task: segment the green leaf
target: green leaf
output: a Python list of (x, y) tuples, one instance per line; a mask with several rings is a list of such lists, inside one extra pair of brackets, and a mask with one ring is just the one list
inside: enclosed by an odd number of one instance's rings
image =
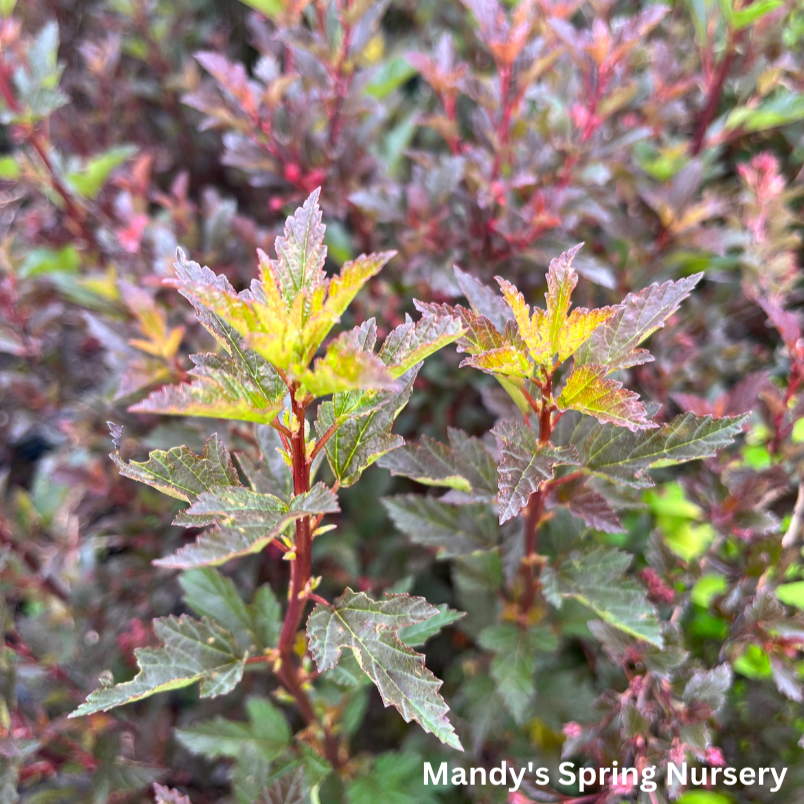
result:
[(253, 623), (253, 629), (259, 644), (267, 648), (276, 646), (279, 640), (282, 624), (282, 608), (271, 587), (266, 584), (258, 588), (249, 607)]
[(439, 613), (434, 615), (423, 622), (401, 628), (398, 633), (398, 637), (409, 647), (416, 647), (422, 645), (446, 627), (465, 616), (465, 613), (451, 609), (445, 604), (441, 604), (436, 607)]
[(99, 764), (91, 775), (90, 790), (83, 798), (87, 804), (111, 804), (154, 783), (165, 772), (161, 768), (141, 762), (132, 761), (122, 755), (120, 741), (109, 736), (95, 750), (95, 757)]
[(653, 359), (647, 351), (635, 348), (651, 334), (663, 326), (666, 320), (678, 310), (682, 301), (689, 296), (704, 274), (699, 273), (674, 282), (670, 281), (660, 284), (653, 284), (637, 293), (630, 293), (611, 318), (593, 332), (591, 336), (575, 355), (575, 366), (594, 365), (606, 365), (609, 372), (652, 361)]
[(266, 424), (271, 422), (282, 409), (282, 397), (269, 397), (262, 386), (256, 383), (250, 372), (246, 371), (241, 363), (228, 356), (212, 354), (191, 355), (196, 367), (188, 373), (195, 378), (192, 383), (165, 387), (152, 393), (148, 398), (130, 408), (133, 412), (156, 413), (168, 415), (196, 416), (247, 421)]
[(357, 259), (346, 262), (337, 276), (333, 277), (329, 283), (327, 297), (320, 309), (311, 316), (304, 324), (304, 340), (310, 356), (317, 350), (335, 323), (339, 322), (341, 316), (367, 281), (378, 274), (385, 265), (397, 252), (388, 251), (369, 255), (361, 254)]
[(584, 308), (577, 308), (570, 313), (571, 295), (577, 284), (578, 277), (572, 266), (572, 262), (581, 246), (580, 244), (550, 261), (547, 277), (548, 291), (546, 295), (546, 303), (547, 313), (542, 332), (542, 340), (547, 344), (548, 356), (551, 360), (557, 353), (559, 362), (563, 362), (588, 340), (601, 325), (615, 314), (617, 308), (602, 308), (589, 311)]
[(278, 259), (270, 262), (277, 278), (286, 303), (289, 308), (301, 290), (310, 292), (325, 284), (326, 280), (323, 268), (325, 263), (327, 250), (324, 244), (325, 227), (322, 222), (322, 214), (319, 204), (320, 188), (313, 191), (301, 207), (286, 222), (283, 236), (276, 237), (275, 246)]
[(252, 621), (245, 604), (233, 581), (213, 568), (197, 568), (186, 571), (180, 576), (179, 581), (184, 593), (185, 602), (201, 616), (207, 616), (231, 633), (240, 643), (244, 634), (251, 631)]
[(739, 106), (732, 110), (725, 121), (724, 130), (731, 131), (739, 128), (749, 133), (753, 133), (783, 126), (804, 119), (804, 94), (798, 94), (784, 90), (780, 90), (774, 96), (764, 99), (756, 107)]
[(601, 619), (627, 633), (661, 647), (662, 637), (655, 609), (647, 600), (647, 593), (625, 574), (632, 560), (630, 555), (616, 550), (599, 547), (567, 558), (556, 568), (547, 567), (542, 573), (542, 583), (546, 599), (559, 608), (564, 598), (573, 598), (592, 609)]
[(804, 580), (780, 585), (775, 589), (775, 593), (778, 600), (787, 605), (795, 607), (800, 609), (804, 609)]
[(409, 444), (382, 457), (377, 464), (391, 471), (393, 475), (405, 476), (425, 485), (444, 486), (466, 494), (473, 502), (491, 502), (497, 495), (496, 471), (496, 463), (489, 450), (480, 439), (469, 436), (461, 430), (448, 428), (449, 446), (423, 436), (418, 445)]
[(577, 447), (581, 466), (588, 471), (606, 476), (618, 483), (638, 488), (650, 487), (653, 483), (644, 471), (651, 466), (666, 466), (716, 455), (717, 451), (729, 445), (740, 431), (747, 416), (715, 418), (708, 416), (699, 417), (686, 412), (653, 430), (634, 432), (611, 425), (585, 427), (582, 421), (569, 440)]
[(647, 413), (635, 392), (623, 389), (622, 383), (605, 377), (609, 370), (607, 366), (590, 364), (574, 367), (555, 403), (561, 411), (574, 410), (594, 417), (603, 423), (611, 423), (631, 430), (650, 429), (657, 428), (656, 424), (647, 419)]
[(554, 466), (566, 464), (577, 465), (577, 456), (574, 447), (557, 448), (548, 443), (538, 442), (532, 430), (522, 422), (507, 420), (497, 424), (491, 432), (501, 440), (501, 461), (498, 468), (499, 506), (499, 520), (501, 524), (515, 517), (527, 504), (531, 494), (536, 491), (544, 481), (553, 478)]
[(246, 751), (257, 753), (269, 761), (279, 756), (290, 744), (292, 733), (285, 717), (268, 699), (251, 697), (247, 699), (245, 706), (248, 716), (248, 722), (230, 720), (219, 716), (175, 731), (176, 738), (192, 753), (202, 755), (209, 759), (229, 758), (240, 759)]
[(84, 198), (94, 199), (103, 187), (112, 171), (131, 157), (137, 150), (135, 146), (127, 145), (121, 145), (88, 159), (80, 169), (67, 175), (67, 181), (74, 191)]
[(315, 397), (356, 389), (373, 390), (398, 390), (399, 385), (383, 362), (372, 351), (361, 349), (355, 342), (354, 332), (346, 332), (330, 344), (325, 356), (316, 360), (313, 370), (308, 369), (292, 376), (297, 380)]
[(55, 274), (75, 274), (80, 270), (81, 259), (77, 250), (72, 246), (66, 246), (57, 250), (46, 248), (32, 249), (18, 270), (19, 278), (31, 278), (37, 276)]
[(266, 494), (271, 494), (289, 502), (293, 493), (293, 481), (292, 472), (284, 457), (284, 447), (278, 432), (273, 427), (261, 425), (256, 428), (257, 438), (261, 459), (259, 464), (255, 464), (245, 453), (238, 454), (238, 461), (245, 474), (251, 488), (256, 492)]
[(733, 804), (733, 800), (728, 796), (709, 790), (691, 790), (686, 792), (677, 800), (677, 804)]
[(220, 565), (233, 558), (259, 552), (281, 533), (285, 526), (296, 519), (306, 516), (339, 512), (336, 497), (323, 483), (319, 483), (309, 492), (295, 496), (289, 504), (271, 495), (259, 494), (242, 487), (217, 487), (200, 495), (189, 509), (175, 517), (174, 524), (196, 527), (202, 524), (213, 524), (217, 526), (202, 533), (195, 543), (181, 548), (172, 556), (156, 560), (155, 565), (173, 569), (187, 569), (192, 567)]
[(439, 610), (421, 598), (412, 598), (407, 595), (386, 595), (383, 601), (373, 601), (367, 595), (347, 589), (333, 606), (318, 605), (309, 618), (307, 628), (309, 649), (321, 673), (337, 665), (342, 649), (352, 649), (363, 670), (377, 686), (385, 706), (394, 705), (407, 723), (415, 719), (423, 728), (451, 747), (462, 750), (461, 745), (447, 717), (448, 708), (438, 693), (441, 683), (424, 665), (424, 657), (403, 644), (397, 635), (400, 628), (419, 623), (439, 614)]
[(476, 368), (488, 374), (510, 378), (529, 379), (533, 373), (533, 367), (526, 355), (514, 344), (505, 344), (504, 346), (483, 352), (465, 359), (460, 365), (462, 367), (467, 366)]
[(424, 315), (419, 321), (414, 322), (407, 313), (405, 323), (395, 328), (387, 337), (378, 356), (388, 367), (393, 377), (400, 377), (427, 357), (456, 340), (464, 333), (459, 319), (449, 316)]
[(4, 156), (0, 158), (0, 180), (9, 181), (14, 181), (20, 176), (20, 169), (16, 159), (12, 156)]
[(423, 763), (422, 756), (408, 751), (385, 753), (375, 758), (370, 769), (363, 772), (347, 784), (347, 792), (348, 804), (435, 804), (439, 804), (441, 800), (437, 789), (430, 785), (425, 786), (422, 773)]
[(231, 691), (242, 678), (246, 656), (238, 652), (231, 635), (206, 618), (199, 621), (185, 616), (178, 618), (172, 616), (154, 620), (155, 633), (165, 646), (160, 648), (141, 648), (134, 651), (140, 671), (132, 681), (96, 690), (70, 717), (91, 714), (145, 698), (159, 692), (178, 689), (200, 681), (200, 697), (214, 697)]
[(558, 644), (557, 638), (548, 627), (540, 626), (525, 628), (513, 623), (502, 623), (485, 628), (480, 634), (478, 641), (482, 648), (493, 653), (494, 657), (491, 667), (491, 675), (495, 682), (496, 688), (506, 707), (517, 723), (522, 723), (526, 717), (528, 707), (533, 701), (536, 690), (533, 677), (537, 654), (541, 652), (553, 652)]
[[(242, 336), (219, 314), (205, 306), (204, 302), (210, 295), (214, 299), (224, 298), (235, 304), (232, 300), (237, 298), (234, 290), (225, 275), (218, 276), (208, 268), (202, 267), (196, 262), (187, 260), (182, 250), (177, 248), (177, 258), (175, 265), (177, 277), (174, 283), (180, 293), (193, 304), (198, 320), (234, 360), (240, 371), (248, 375), (251, 384), (259, 389), (261, 396), (273, 400), (281, 399), (286, 392), (285, 384), (278, 373), (265, 359), (255, 352), (246, 348)], [(236, 306), (235, 313), (242, 313), (246, 308)]]
[(239, 1), (270, 19), (273, 19), (281, 15), (285, 10), (285, 6), (282, 0), (241, 0)]
[(496, 545), (499, 539), (499, 529), (496, 521), (486, 505), (465, 505), (457, 506), (441, 502), (431, 497), (410, 494), (394, 496), (381, 500), (396, 527), (416, 544), (436, 548), (438, 557), (443, 559), (459, 555), (470, 554), (478, 550), (486, 550)]
[(69, 99), (65, 93), (58, 88), (64, 65), (58, 62), (59, 35), (58, 24), (53, 20), (43, 25), (26, 50), (26, 67), (20, 66), (16, 69), (13, 76), (17, 97), (23, 108), (23, 112), (19, 114), (11, 112), (7, 108), (2, 111), (3, 122), (7, 123), (21, 120), (30, 121), (49, 117), (54, 111), (67, 103)]
[(287, 773), (272, 783), (270, 787), (264, 790), (259, 804), (311, 804), (310, 787), (305, 770), (300, 767), (295, 772)]
[[(415, 367), (399, 378), (402, 387), (400, 391), (352, 395), (337, 394), (335, 398), (320, 405), (315, 425), (318, 435), (323, 436), (333, 425), (338, 428), (325, 445), (325, 451), (333, 473), (342, 486), (349, 486), (356, 482), (364, 470), (384, 454), (403, 445), (405, 440), (391, 433), (394, 421), (408, 401), (419, 368)], [(340, 412), (365, 405), (369, 407), (367, 412), (352, 414)]]
[(415, 69), (404, 57), (398, 56), (383, 63), (366, 86), (364, 92), (369, 95), (378, 99), (383, 99), (405, 83), (417, 73)]
[(739, 31), (751, 25), (761, 18), (777, 8), (783, 5), (783, 0), (759, 0), (739, 10), (732, 10), (730, 23), (734, 30)]
[(563, 362), (577, 350), (604, 322), (615, 314), (617, 308), (602, 308), (590, 311), (583, 308), (577, 308), (570, 313), (571, 295), (579, 279), (572, 266), (572, 262), (581, 245), (577, 245), (550, 262), (547, 277), (546, 311), (535, 307), (532, 314), (522, 295), (515, 286), (501, 277), (496, 277), (504, 297), (514, 316), (521, 337), (526, 345), (531, 359), (552, 372), (554, 356), (558, 356), (559, 363)]
[(111, 453), (110, 457), (123, 476), (150, 485), (165, 494), (190, 503), (200, 494), (216, 486), (239, 486), (240, 482), (228, 452), (217, 434), (213, 434), (207, 441), (200, 457), (185, 446), (176, 447), (168, 451), (159, 450), (151, 452), (147, 462), (123, 461), (118, 452)]
[(179, 579), (184, 593), (185, 602), (200, 616), (207, 616), (232, 634), (240, 648), (253, 654), (275, 646), (281, 626), (281, 608), (273, 592), (268, 585), (261, 586), (255, 594), (251, 604), (245, 604), (233, 581), (211, 566), (184, 571)]

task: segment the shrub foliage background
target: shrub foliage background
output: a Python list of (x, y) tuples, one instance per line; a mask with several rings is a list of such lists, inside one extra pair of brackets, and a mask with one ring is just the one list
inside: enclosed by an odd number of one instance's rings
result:
[(794, 0), (655, 3), (560, 0), (291, 1), (0, 1), (0, 459), (2, 463), (0, 802), (301, 802), (540, 802), (669, 801), (690, 791), (661, 788), (654, 796), (604, 784), (589, 794), (526, 778), (516, 795), (495, 787), (422, 787), (422, 760), (465, 766), (587, 764), (789, 766), (783, 790), (715, 788), (707, 801), (796, 801), (803, 783), (802, 738), (804, 350), (799, 316), (804, 117), (804, 9)]

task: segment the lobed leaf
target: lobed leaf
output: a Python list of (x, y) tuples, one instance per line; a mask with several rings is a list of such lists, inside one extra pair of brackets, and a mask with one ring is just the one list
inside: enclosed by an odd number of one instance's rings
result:
[(686, 686), (683, 693), (683, 700), (685, 704), (702, 703), (708, 707), (711, 714), (717, 713), (725, 703), (727, 693), (731, 686), (733, 678), (732, 667), (728, 664), (723, 664), (711, 670), (699, 670), (693, 673)]
[(505, 344), (504, 346), (469, 357), (463, 360), (460, 367), (470, 366), (478, 369), (488, 374), (499, 375), (510, 378), (520, 379), (529, 379), (533, 373), (533, 368), (526, 355), (513, 344)]
[(605, 497), (589, 485), (589, 477), (578, 477), (555, 485), (550, 489), (547, 501), (548, 508), (563, 506), (574, 516), (582, 519), (587, 526), (608, 533), (621, 533), (626, 531), (617, 515), (612, 509)]
[(159, 450), (151, 452), (147, 462), (124, 462), (117, 451), (109, 455), (123, 476), (145, 483), (170, 496), (190, 503), (200, 494), (216, 486), (239, 486), (240, 482), (228, 452), (217, 434), (213, 434), (207, 441), (200, 456), (183, 446), (166, 451)]
[(347, 261), (342, 267), (340, 274), (331, 279), (328, 288), (328, 295), (320, 311), (312, 315), (305, 328), (305, 343), (311, 356), (323, 341), (333, 325), (340, 321), (341, 316), (367, 281), (378, 274), (388, 261), (396, 255), (396, 250), (368, 255), (362, 254), (354, 260)]
[(610, 423), (633, 430), (654, 428), (658, 426), (647, 419), (647, 413), (635, 392), (623, 389), (622, 383), (605, 377), (609, 370), (607, 366), (591, 365), (581, 365), (573, 369), (556, 401), (559, 410), (564, 411), (570, 409), (593, 416), (603, 423)]
[(393, 422), (407, 403), (418, 371), (417, 365), (398, 378), (402, 390), (391, 392), (377, 392), (373, 394), (341, 395), (320, 405), (315, 425), (318, 435), (322, 436), (332, 427), (338, 428), (325, 445), (325, 451), (332, 471), (341, 486), (348, 486), (356, 482), (364, 470), (383, 455), (403, 445), (404, 439), (391, 433)]
[[(209, 269), (187, 259), (181, 249), (177, 249), (177, 261), (175, 265), (178, 277), (172, 283), (194, 306), (198, 320), (235, 361), (240, 369), (249, 375), (251, 382), (260, 387), (267, 398), (272, 399), (282, 398), (286, 391), (286, 386), (276, 370), (262, 357), (254, 351), (247, 349), (240, 333), (222, 317), (203, 303), (209, 292), (213, 300), (223, 296), (229, 299), (237, 295), (226, 277), (217, 275)], [(236, 307), (235, 314), (249, 315), (249, 308), (244, 302), (242, 307)]]
[(283, 236), (277, 237), (275, 243), (277, 261), (269, 261), (279, 282), (286, 305), (290, 306), (301, 291), (312, 291), (325, 283), (324, 265), (328, 248), (324, 245), (325, 228), (319, 203), (320, 188), (314, 190), (295, 214), (286, 220)]
[(455, 266), (454, 271), (459, 287), (469, 301), (473, 311), (478, 315), (487, 319), (496, 330), (500, 333), (504, 331), (508, 322), (513, 320), (512, 312), (508, 305), (490, 288), (459, 268)]
[(506, 707), (517, 723), (522, 723), (527, 715), (527, 708), (533, 701), (536, 691), (533, 675), (538, 652), (553, 652), (559, 643), (555, 635), (547, 626), (534, 626), (523, 628), (514, 623), (501, 623), (485, 628), (479, 635), (478, 642), (482, 648), (494, 654), (491, 666), (491, 675), (495, 682), (495, 686)]
[(200, 681), (200, 697), (213, 697), (231, 691), (241, 680), (247, 655), (239, 652), (230, 634), (206, 618), (195, 620), (186, 616), (180, 618), (172, 617), (154, 619), (154, 630), (164, 646), (160, 648), (139, 648), (135, 654), (140, 671), (132, 681), (96, 690), (70, 717), (76, 717), (102, 711), (145, 698), (159, 692), (178, 689)]
[(383, 601), (373, 601), (364, 593), (356, 593), (348, 588), (333, 606), (319, 604), (310, 616), (307, 626), (309, 649), (321, 673), (337, 665), (343, 648), (351, 649), (363, 670), (377, 686), (385, 706), (394, 705), (407, 723), (415, 719), (423, 728), (451, 747), (462, 750), (461, 745), (447, 717), (448, 708), (438, 692), (442, 683), (424, 665), (424, 657), (406, 646), (397, 635), (400, 628), (420, 623), (440, 613), (422, 598), (386, 594)]
[(430, 315), (425, 315), (416, 323), (407, 314), (405, 323), (397, 327), (388, 335), (378, 355), (379, 359), (388, 366), (392, 377), (399, 377), (430, 355), (456, 340), (464, 333), (458, 318)]
[(174, 524), (196, 527), (201, 524), (215, 524), (215, 527), (202, 533), (194, 544), (180, 548), (174, 555), (154, 561), (155, 565), (173, 569), (220, 565), (231, 559), (261, 551), (291, 522), (302, 517), (336, 512), (340, 511), (335, 495), (322, 482), (306, 493), (294, 496), (289, 504), (269, 494), (259, 494), (243, 487), (217, 487), (200, 495), (189, 509), (175, 517)]
[(575, 355), (575, 365), (606, 365), (610, 372), (648, 362), (653, 359), (647, 351), (635, 348), (652, 333), (663, 326), (666, 320), (678, 310), (682, 301), (688, 296), (704, 274), (699, 273), (674, 282), (670, 281), (660, 284), (653, 284), (636, 294), (630, 292), (613, 316), (604, 324), (593, 332), (591, 336)]
[(247, 698), (245, 706), (248, 717), (248, 722), (230, 720), (219, 716), (208, 720), (197, 722), (188, 727), (177, 729), (175, 734), (180, 743), (192, 753), (202, 755), (209, 759), (228, 758), (238, 759), (249, 752), (258, 755), (269, 761), (276, 759), (290, 744), (292, 734), (284, 714), (266, 698)]
[(331, 343), (325, 356), (317, 360), (313, 368), (291, 376), (297, 380), (315, 397), (356, 389), (389, 390), (398, 390), (398, 384), (384, 363), (373, 352), (362, 349), (354, 344), (352, 334), (348, 332)]
[(614, 549), (596, 547), (584, 553), (576, 554), (566, 559), (556, 568), (547, 567), (542, 573), (542, 583), (545, 599), (560, 608), (563, 598), (573, 598), (593, 610), (602, 620), (631, 635), (661, 647), (662, 641), (660, 626), (654, 607), (647, 601), (647, 593), (625, 574), (632, 560), (632, 556)]
[(545, 311), (535, 307), (531, 316), (530, 307), (525, 301), (523, 294), (511, 283), (501, 277), (496, 277), (504, 298), (510, 308), (517, 326), (519, 334), (526, 346), (531, 359), (539, 363), (545, 364), (550, 361), (550, 355), (548, 354), (549, 342), (546, 337), (547, 333), (546, 323), (547, 317)]
[(192, 383), (165, 387), (154, 392), (146, 399), (130, 408), (134, 412), (195, 416), (239, 420), (266, 424), (271, 422), (282, 409), (282, 396), (270, 398), (262, 386), (254, 381), (253, 375), (243, 369), (242, 364), (227, 356), (212, 354), (192, 355), (196, 367), (188, 373), (196, 378)]
[(448, 428), (449, 446), (423, 436), (418, 445), (409, 444), (382, 457), (379, 462), (380, 466), (390, 470), (392, 474), (405, 476), (426, 485), (443, 486), (464, 492), (475, 502), (489, 502), (495, 498), (497, 492), (495, 460), (482, 441), (454, 428)]
[(256, 358), (271, 366), (270, 371), (278, 378), (277, 368), (293, 376), (302, 375), (320, 390), (326, 386), (326, 376), (314, 381), (306, 370), (315, 353), (331, 329), (367, 280), (378, 273), (395, 252), (363, 255), (345, 264), (340, 274), (329, 281), (322, 270), (327, 255), (317, 189), (286, 222), (284, 234), (276, 239), (277, 260), (272, 260), (258, 248), (261, 278), (253, 281), (249, 290), (237, 294), (227, 279), (186, 260), (179, 250), (176, 286), (194, 305), (202, 322), (224, 346), (234, 359), (236, 350), (246, 354), (250, 363)]
[(650, 431), (631, 431), (610, 425), (599, 427), (578, 427), (569, 439), (577, 448), (581, 465), (585, 470), (603, 475), (618, 483), (638, 488), (648, 487), (653, 483), (644, 471), (652, 466), (671, 465), (713, 456), (721, 449), (729, 445), (741, 430), (748, 415), (716, 419), (710, 416), (699, 417), (687, 412)]
[(452, 316), (459, 320), (464, 332), (457, 341), (457, 351), (475, 354), (500, 348), (505, 345), (505, 340), (502, 334), (505, 330), (497, 330), (491, 321), (486, 317), (459, 305), (455, 306), (433, 303), (427, 303), (414, 300), (416, 309), (426, 315), (443, 317)]
[(468, 554), (481, 550), (486, 550), (496, 545), (499, 539), (499, 530), (495, 521), (488, 513), (488, 507), (483, 505), (454, 506), (429, 497), (418, 495), (398, 495), (381, 500), (396, 527), (416, 544), (436, 548), (439, 559)]
[(536, 491), (544, 481), (553, 478), (554, 466), (565, 464), (574, 465), (578, 463), (574, 447), (555, 447), (548, 443), (538, 442), (534, 433), (525, 423), (506, 419), (498, 424), (490, 431), (502, 441), (501, 460), (498, 468), (499, 508), (499, 520), (501, 524), (518, 515), (521, 509), (527, 504), (531, 494)]
[(553, 370), (553, 359), (557, 354), (559, 362), (564, 362), (606, 321), (616, 314), (617, 308), (602, 308), (590, 311), (583, 308), (577, 308), (570, 313), (571, 296), (579, 278), (572, 267), (572, 260), (581, 246), (577, 245), (550, 262), (547, 277), (546, 310), (535, 308), (532, 314), (522, 295), (513, 284), (500, 277), (496, 277), (505, 299), (513, 314), (521, 337), (526, 345), (531, 359), (549, 371)]
[(275, 646), (281, 626), (281, 607), (269, 585), (262, 585), (254, 595), (252, 603), (248, 604), (244, 602), (233, 581), (211, 566), (187, 570), (178, 578), (184, 594), (185, 602), (200, 616), (207, 616), (233, 635), (239, 647), (253, 654)]
[(465, 616), (465, 613), (451, 609), (445, 604), (441, 604), (436, 607), (439, 612), (423, 622), (403, 627), (399, 630), (398, 635), (402, 642), (409, 647), (416, 647), (424, 644), (443, 629)]

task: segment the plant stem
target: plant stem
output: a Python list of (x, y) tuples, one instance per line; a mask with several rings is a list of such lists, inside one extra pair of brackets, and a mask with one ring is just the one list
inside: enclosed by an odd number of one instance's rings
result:
[(730, 37), (727, 47), (727, 51), (720, 65), (714, 80), (709, 87), (705, 105), (697, 124), (690, 148), (692, 156), (697, 156), (701, 151), (703, 147), (706, 133), (710, 124), (716, 113), (721, 97), (724, 85), (732, 65), (735, 54), (734, 40)]
[[(538, 539), (538, 530), (545, 508), (547, 489), (547, 483), (543, 482), (537, 490), (531, 494), (525, 510), (526, 514), (524, 536), (525, 541), (524, 550), (524, 567), (525, 590), (521, 602), (521, 611), (523, 615), (527, 615), (533, 607), (536, 595), (536, 570), (533, 560), (536, 551)], [(538, 412), (539, 422), (539, 441), (543, 444), (549, 443), (552, 430), (552, 421), (551, 416), (555, 406), (550, 402), (552, 390), (552, 374), (549, 373), (543, 386)]]
[(532, 494), (526, 508), (525, 531), (525, 562), (524, 566), (525, 588), (521, 603), (521, 610), (523, 614), (527, 615), (533, 607), (536, 595), (536, 572), (532, 557), (536, 552), (538, 539), (538, 529), (545, 506), (545, 491), (541, 488)]
[[(294, 698), (301, 714), (309, 724), (319, 726), (324, 734), (324, 748), (327, 759), (336, 768), (342, 765), (338, 741), (317, 716), (299, 678), (299, 670), (294, 658), (294, 646), (297, 634), (309, 596), (308, 591), (312, 565), (312, 537), (311, 518), (307, 516), (296, 520), (295, 558), (291, 562), (291, 574), (288, 606), (283, 623), (278, 646), (280, 664), (277, 674), (279, 681)], [(296, 399), (298, 388), (291, 384), (291, 409), (296, 421), (296, 427), (290, 434), (294, 495), (304, 494), (310, 490), (310, 469), (312, 461), (306, 454), (305, 423), (305, 403)]]
[(341, 423), (339, 422), (334, 422), (320, 438), (313, 449), (310, 456), (310, 461), (314, 460), (326, 444), (328, 440), (332, 437), (339, 427)]
[(512, 105), (510, 101), (511, 71), (511, 66), (507, 64), (498, 65), (500, 88), (500, 98), (501, 110), (499, 123), (497, 128), (498, 144), (498, 150), (496, 154), (491, 177), (495, 180), (499, 175), (503, 159), (503, 153), (508, 147)]
[(72, 197), (56, 173), (48, 153), (42, 140), (35, 130), (31, 130), (28, 141), (34, 149), (48, 172), (54, 190), (63, 200), (68, 216), (75, 223), (87, 245), (92, 251), (96, 252), (102, 265), (106, 262), (94, 234), (87, 225), (85, 212), (76, 205)]

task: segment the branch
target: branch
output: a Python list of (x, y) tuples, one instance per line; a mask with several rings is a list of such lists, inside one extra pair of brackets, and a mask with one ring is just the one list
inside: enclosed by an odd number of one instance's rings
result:
[(734, 42), (729, 39), (728, 49), (715, 78), (709, 89), (705, 106), (699, 119), (696, 128), (690, 148), (692, 156), (697, 156), (703, 148), (706, 132), (716, 113), (721, 97), (724, 85), (735, 56)]
[(311, 462), (316, 458), (328, 441), (340, 426), (341, 423), (337, 421), (331, 425), (320, 438), (317, 442), (312, 451), (309, 460)]

